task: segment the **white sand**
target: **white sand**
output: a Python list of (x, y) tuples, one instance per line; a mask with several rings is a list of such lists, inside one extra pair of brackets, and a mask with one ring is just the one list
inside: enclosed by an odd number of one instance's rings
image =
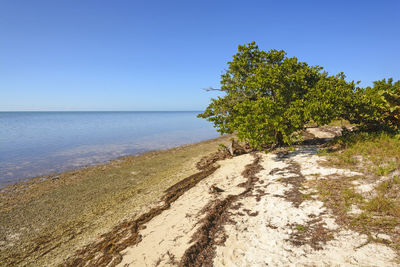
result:
[[(240, 194), (245, 188), (236, 186), (247, 180), (241, 174), (245, 165), (249, 164), (254, 160), (251, 155), (247, 154), (219, 162), (221, 166), (216, 172), (200, 182), (198, 185), (189, 190), (171, 205), (170, 209), (166, 210), (146, 224), (146, 228), (139, 233), (143, 236), (143, 240), (135, 246), (126, 249), (121, 253), (125, 254), (122, 261), (118, 266), (124, 266), (127, 264), (131, 266), (155, 266), (157, 262), (161, 266), (170, 266), (170, 254), (179, 261), (187, 248), (192, 236), (199, 226), (198, 222), (202, 216), (198, 214), (204, 206), (216, 197), (223, 198), (230, 194)], [(212, 194), (208, 189), (214, 184), (224, 190), (221, 194)]]
[[(291, 190), (293, 185), (285, 183), (285, 179), (293, 177), (294, 173), (286, 169), (271, 175), (270, 171), (276, 168), (282, 169), (294, 163), (299, 164), (301, 173), (305, 179), (331, 179), (336, 175), (343, 175), (352, 176), (361, 174), (345, 170), (321, 167), (318, 163), (321, 158), (315, 154), (318, 149), (314, 146), (307, 146), (290, 153), (287, 157), (280, 159), (274, 154), (267, 154), (261, 153), (263, 170), (256, 175), (261, 180), (256, 183), (254, 190), (263, 190), (266, 194), (257, 201), (255, 196), (250, 196), (239, 200), (243, 205), (237, 210), (231, 210), (232, 218), (237, 224), (228, 224), (224, 226), (228, 238), (224, 244), (216, 248), (215, 266), (397, 266), (395, 262), (396, 254), (392, 249), (383, 245), (372, 243), (362, 246), (368, 238), (351, 231), (342, 229), (337, 225), (331, 212), (324, 207), (322, 202), (312, 199), (302, 202), (298, 208), (285, 197), (285, 193)], [(141, 230), (142, 241), (136, 245), (123, 250), (123, 260), (118, 266), (164, 266), (177, 265), (184, 253), (190, 246), (192, 236), (200, 225), (200, 221), (203, 216), (201, 210), (207, 203), (217, 198), (225, 198), (228, 194), (239, 195), (245, 188), (236, 186), (246, 180), (241, 174), (247, 164), (253, 163), (254, 158), (249, 154), (218, 162), (221, 166), (217, 171), (186, 192), (171, 205), (170, 209), (166, 210), (146, 224), (146, 229)], [(322, 249), (316, 251), (308, 244), (297, 246), (289, 241), (296, 225), (306, 225), (314, 218), (320, 218), (324, 228), (334, 233), (334, 239), (322, 245)], [(226, 191), (219, 194), (212, 193), (209, 189), (213, 184)], [(258, 212), (258, 216), (248, 216), (244, 209)], [(322, 138), (330, 138), (326, 132), (320, 133)], [(313, 191), (303, 187), (301, 192)], [(318, 131), (313, 129), (313, 134), (318, 135)]]
[[(225, 228), (229, 236), (224, 245), (217, 248), (217, 255), (214, 261), (215, 266), (397, 266), (393, 261), (397, 255), (393, 250), (383, 245), (373, 243), (357, 248), (367, 241), (367, 236), (361, 236), (355, 232), (339, 229), (335, 236), (334, 240), (330, 241), (320, 250), (315, 250), (307, 244), (297, 247), (287, 241), (294, 229), (289, 225), (305, 225), (311, 220), (310, 216), (320, 217), (325, 224), (325, 228), (333, 230), (338, 229), (333, 216), (327, 211), (322, 202), (315, 200), (305, 201), (297, 208), (283, 197), (285, 192), (290, 189), (292, 185), (285, 185), (281, 180), (291, 176), (290, 173), (275, 175), (268, 175), (272, 169), (285, 167), (285, 162), (293, 160), (303, 166), (307, 166), (303, 173), (313, 173), (321, 176), (338, 173), (343, 174), (343, 170), (327, 169), (317, 165), (317, 156), (310, 155), (309, 147), (292, 153), (290, 158), (279, 161), (273, 154), (264, 155), (262, 164), (264, 168), (257, 176), (265, 181), (264, 184), (260, 184), (255, 188), (262, 188), (267, 183), (266, 194), (258, 203), (253, 196), (242, 200), (243, 207), (260, 213), (256, 217), (235, 215), (233, 219), (238, 223), (234, 225), (226, 225)], [(315, 159), (314, 164), (311, 159)]]

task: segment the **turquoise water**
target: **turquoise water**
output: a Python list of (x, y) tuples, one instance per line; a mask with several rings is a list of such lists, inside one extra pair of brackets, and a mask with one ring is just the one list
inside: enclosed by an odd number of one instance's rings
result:
[(85, 166), (117, 158), (121, 156), (159, 149), (163, 149), (216, 137), (219, 135), (209, 123), (195, 116), (200, 112), (0, 112), (0, 186), (40, 175), (47, 175), (52, 173)]

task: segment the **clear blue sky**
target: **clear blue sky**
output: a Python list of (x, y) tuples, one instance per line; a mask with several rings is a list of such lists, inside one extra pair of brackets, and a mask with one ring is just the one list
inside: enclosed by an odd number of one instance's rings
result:
[(180, 1), (62, 0), (2, 0), (0, 4), (0, 110), (203, 110), (215, 93), (206, 92), (201, 89), (211, 86), (218, 87), (220, 75), (237, 49), (237, 45), (255, 40), (262, 50), (280, 49), (313, 65), (321, 65), (330, 73), (345, 72), (349, 80), (362, 80), (361, 86), (371, 85), (372, 81), (387, 77), (400, 78), (400, 1), (217, 1)]

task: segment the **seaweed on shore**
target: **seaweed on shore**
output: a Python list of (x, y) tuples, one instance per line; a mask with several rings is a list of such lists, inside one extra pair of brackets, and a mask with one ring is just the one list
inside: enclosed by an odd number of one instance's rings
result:
[(193, 187), (199, 182), (213, 173), (220, 167), (214, 164), (217, 160), (222, 160), (231, 156), (224, 151), (219, 151), (201, 159), (197, 166), (201, 171), (194, 174), (184, 179), (167, 189), (161, 200), (163, 204), (153, 208), (148, 212), (136, 219), (131, 221), (125, 221), (115, 227), (109, 232), (101, 236), (101, 240), (97, 242), (90, 244), (79, 250), (65, 261), (61, 266), (85, 266), (89, 265), (100, 266), (116, 266), (122, 259), (121, 251), (128, 247), (139, 243), (142, 238), (139, 232), (143, 228), (145, 223), (149, 222), (153, 218), (169, 208), (171, 204), (188, 190)]
[[(223, 228), (224, 224), (230, 221), (228, 210), (241, 204), (236, 202), (241, 198), (251, 194), (255, 184), (259, 179), (254, 175), (263, 169), (260, 163), (261, 158), (258, 154), (253, 154), (255, 159), (252, 163), (245, 166), (245, 170), (241, 173), (248, 180), (239, 186), (246, 188), (243, 192), (237, 195), (228, 195), (224, 200), (217, 200), (206, 207), (205, 211), (206, 215), (204, 219), (202, 219), (202, 225), (192, 237), (194, 244), (187, 249), (180, 261), (179, 266), (183, 267), (206, 266), (213, 266), (213, 260), (215, 256), (216, 245), (222, 245), (227, 238)], [(256, 212), (249, 215), (252, 216), (257, 216)]]

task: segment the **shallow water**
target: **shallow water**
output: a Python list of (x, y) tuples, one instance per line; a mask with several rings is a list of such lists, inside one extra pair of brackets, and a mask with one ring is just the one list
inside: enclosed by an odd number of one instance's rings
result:
[(216, 137), (219, 135), (209, 122), (195, 117), (200, 112), (0, 112), (0, 186), (28, 178), (85, 166), (117, 158), (121, 156), (159, 149), (163, 149)]

